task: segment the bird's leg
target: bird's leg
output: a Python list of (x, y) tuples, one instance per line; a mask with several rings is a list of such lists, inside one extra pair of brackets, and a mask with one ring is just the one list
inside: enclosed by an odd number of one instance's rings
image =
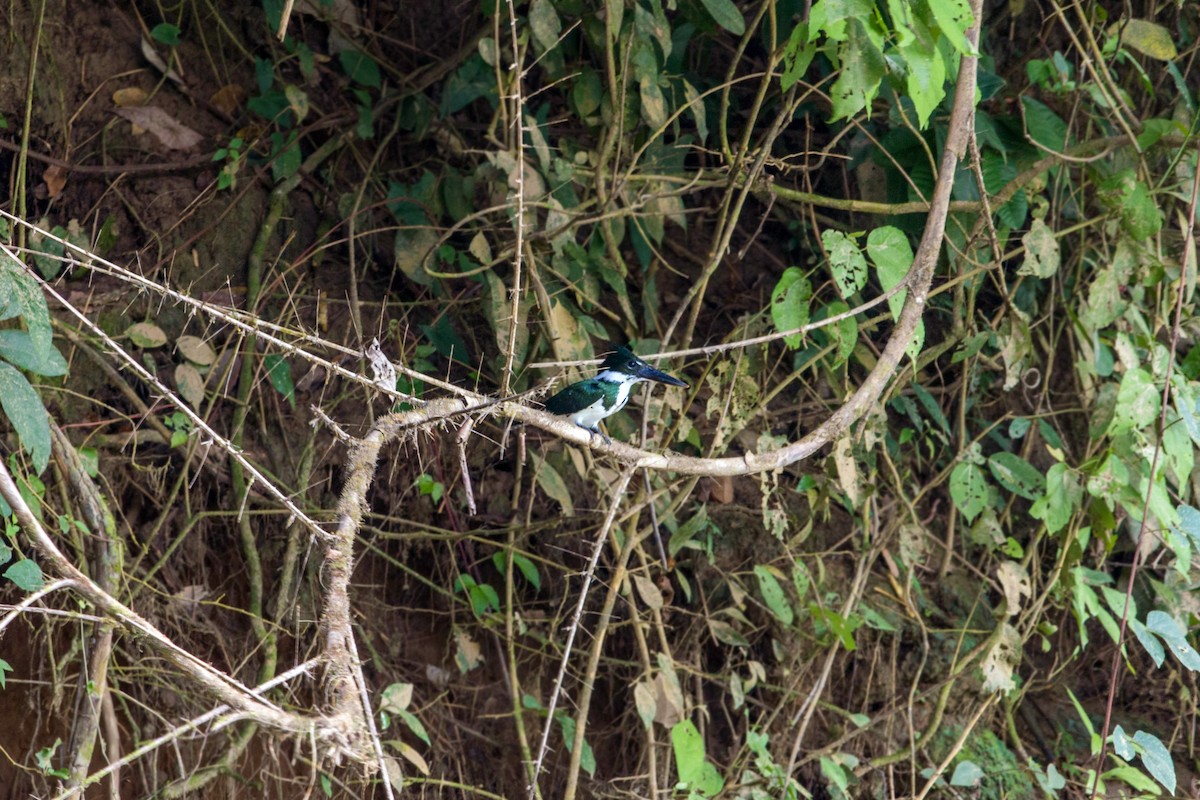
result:
[(583, 428), (589, 431), (589, 434), (593, 437), (598, 435), (606, 444), (611, 445), (612, 443), (611, 439), (604, 433), (600, 430), (597, 423), (597, 426), (592, 428)]

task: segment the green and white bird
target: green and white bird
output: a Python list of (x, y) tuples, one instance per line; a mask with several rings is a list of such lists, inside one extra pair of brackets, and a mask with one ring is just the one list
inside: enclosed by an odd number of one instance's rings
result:
[(614, 352), (607, 356), (597, 376), (567, 386), (545, 402), (546, 409), (553, 414), (568, 417), (576, 425), (602, 437), (607, 443), (612, 441), (598, 429), (599, 422), (621, 410), (627, 403), (632, 387), (639, 382), (652, 381), (686, 387), (687, 383), (652, 367), (624, 346), (617, 345)]

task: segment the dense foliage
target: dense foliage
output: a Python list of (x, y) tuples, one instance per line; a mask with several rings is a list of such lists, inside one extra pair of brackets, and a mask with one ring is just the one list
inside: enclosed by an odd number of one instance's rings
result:
[[(1013, 3), (976, 9), (963, 0), (591, 0), (296, 4), (269, 1), (234, 13), (197, 3), (136, 8), (136, 69), (112, 69), (99, 106), (67, 89), (61, 26), (10, 7), (26, 95), (0, 101), (11, 179), (0, 222), (0, 406), (7, 436), (0, 490), (6, 592), (29, 601), (0, 624), (0, 687), (46, 713), (0, 733), (9, 785), (63, 798), (125, 766), (126, 796), (238, 790), (264, 794), (594, 797), (1014, 797), (1184, 793), (1195, 762), (1195, 553), (1199, 548), (1200, 347), (1196, 345), (1197, 80), (1194, 8)], [(627, 342), (690, 388), (654, 388), (606, 423), (611, 445), (536, 411), (553, 380), (578, 378), (614, 342)], [(44, 99), (79, 96), (73, 116)]]

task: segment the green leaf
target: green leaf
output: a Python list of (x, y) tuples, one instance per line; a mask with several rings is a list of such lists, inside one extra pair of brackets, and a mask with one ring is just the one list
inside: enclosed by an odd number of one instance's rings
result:
[(950, 494), (955, 506), (968, 522), (972, 521), (982, 512), (986, 505), (988, 494), (987, 482), (983, 472), (977, 465), (961, 461), (952, 471), (949, 483)]
[[(540, 576), (536, 566), (529, 558), (520, 553), (513, 552), (513, 563), (536, 591), (540, 590)], [(507, 558), (505, 551), (499, 550), (492, 555), (493, 563), (498, 572), (505, 574)]]
[(1049, 533), (1053, 534), (1065, 527), (1076, 510), (1081, 507), (1083, 488), (1067, 465), (1060, 462), (1053, 465), (1046, 473), (1046, 494), (1036, 500), (1030, 510), (1030, 515), (1045, 522)]
[(52, 330), (49, 313), (44, 294), (36, 280), (18, 263), (0, 253), (0, 297), (5, 301), (3, 319), (21, 316), (37, 350), (49, 347), (52, 340)]
[(1154, 423), (1160, 413), (1160, 393), (1149, 372), (1139, 368), (1128, 370), (1122, 379), (1118, 392), (1112, 420), (1108, 428), (1108, 434), (1114, 436), (1136, 429), (1142, 429)]
[(351, 80), (363, 86), (377, 89), (381, 88), (381, 77), (379, 67), (375, 60), (362, 51), (354, 49), (346, 49), (339, 52), (339, 61), (344, 72)]
[(1027, 96), (1022, 96), (1021, 100), (1025, 114), (1026, 131), (1033, 140), (1046, 148), (1055, 152), (1061, 152), (1065, 149), (1067, 140), (1067, 126), (1059, 116), (1047, 106), (1039, 101)]
[(695, 725), (689, 720), (682, 720), (672, 727), (671, 738), (679, 780), (692, 791), (711, 797), (720, 792), (724, 786), (724, 781), (713, 764), (706, 759), (703, 739)]
[(1143, 764), (1147, 770), (1172, 796), (1176, 792), (1176, 775), (1174, 766), (1169, 752), (1160, 740), (1152, 734), (1139, 730), (1132, 737), (1134, 742), (1141, 746), (1142, 750), (1141, 756)]
[(791, 32), (783, 54), (783, 63), (784, 67), (781, 76), (781, 89), (786, 92), (804, 76), (817, 52), (815, 44), (809, 37), (809, 28), (806, 22), (801, 22)]
[[(778, 332), (793, 330), (808, 324), (810, 316), (810, 302), (813, 294), (811, 282), (805, 277), (799, 267), (788, 267), (780, 278), (772, 292), (771, 299), (771, 310), (772, 320)], [(792, 349), (798, 348), (803, 338), (802, 334), (795, 334), (784, 337), (785, 344)]]
[(295, 409), (295, 391), (290, 366), (285, 357), (280, 354), (269, 354), (264, 357), (264, 365), (271, 385), (277, 392), (285, 398), (291, 408)]
[(853, 239), (840, 231), (827, 228), (822, 234), (822, 242), (828, 254), (830, 269), (839, 292), (844, 299), (848, 299), (865, 287), (868, 272), (866, 260), (858, 246)]
[(946, 67), (945, 58), (935, 47), (928, 49), (914, 44), (901, 50), (907, 64), (906, 88), (918, 115), (918, 124), (921, 129), (926, 127), (932, 114), (940, 105), (946, 94)]
[(431, 744), (430, 738), (424, 726), (416, 716), (412, 712), (405, 710), (401, 710), (395, 713), (405, 724), (408, 729), (427, 745)]
[(553, 48), (557, 43), (562, 29), (561, 21), (558, 14), (550, 0), (532, 0), (529, 9), (529, 23), (535, 43), (539, 46), (539, 53), (545, 52)]
[(166, 344), (168, 340), (166, 333), (156, 325), (146, 322), (132, 324), (124, 333), (129, 337), (132, 343), (139, 348), (150, 349), (160, 347)]
[[(576, 723), (574, 719), (564, 712), (559, 712), (554, 716), (560, 725), (565, 745), (568, 752), (573, 752), (574, 744), (576, 728)], [(580, 761), (581, 766), (590, 776), (594, 776), (596, 765), (594, 754), (585, 737), (583, 743)]]
[(153, 39), (169, 46), (178, 46), (180, 42), (180, 28), (174, 24), (166, 23), (161, 23), (152, 28), (150, 34)]
[(929, 7), (941, 31), (960, 54), (967, 55), (972, 54), (972, 49), (965, 37), (965, 31), (970, 23), (972, 16), (966, 3), (961, 0), (929, 0)]
[(745, 23), (744, 18), (732, 0), (701, 0), (702, 4), (716, 23), (729, 32), (737, 36), (743, 35), (745, 31)]
[(29, 559), (22, 559), (7, 567), (3, 576), (11, 581), (24, 591), (31, 592), (39, 590), (44, 586), (45, 582), (43, 574), (37, 563)]
[(794, 612), (780, 583), (771, 570), (763, 565), (756, 565), (753, 570), (758, 582), (760, 592), (767, 607), (780, 623), (789, 627), (794, 621)]
[(13, 671), (13, 667), (4, 659), (0, 659), (0, 689), (6, 689), (7, 672)]
[(830, 89), (833, 113), (832, 121), (850, 118), (868, 106), (873, 99), (887, 71), (885, 59), (879, 48), (871, 39), (863, 21), (852, 17), (847, 24), (847, 37), (840, 47), (839, 56), (841, 71), (838, 78)]
[(453, 326), (447, 314), (441, 314), (433, 325), (419, 325), (419, 328), (440, 355), (453, 360), (469, 365), (471, 361), (470, 353), (466, 344)]
[[(881, 288), (886, 292), (898, 285), (908, 274), (914, 262), (914, 254), (907, 237), (903, 232), (893, 226), (882, 226), (871, 231), (867, 239), (867, 252), (876, 268)], [(907, 293), (907, 288), (888, 298), (888, 305), (894, 321), (899, 318)]]
[(7, 363), (0, 362), (0, 407), (11, 422), (23, 447), (31, 456), (36, 473), (40, 474), (47, 465), (51, 449), (49, 417), (36, 391), (19, 371)]
[(575, 511), (573, 496), (559, 472), (547, 461), (543, 459), (537, 459), (536, 478), (538, 485), (548, 496), (557, 501), (561, 505), (564, 516), (573, 518)]
[(576, 110), (580, 117), (586, 117), (596, 112), (600, 107), (603, 96), (603, 87), (599, 75), (595, 70), (585, 67), (575, 79), (571, 88), (571, 97), (575, 105)]
[(67, 371), (67, 362), (52, 343), (46, 343), (39, 349), (27, 331), (15, 329), (0, 330), (0, 358), (9, 362), (15, 366), (43, 376), (54, 377), (65, 375)]
[(1000, 484), (1013, 493), (1030, 500), (1037, 500), (1045, 493), (1046, 483), (1045, 475), (1016, 454), (1005, 451), (991, 456), (988, 460), (989, 469)]
[[(845, 317), (840, 321), (824, 329), (838, 344), (836, 363), (840, 364), (845, 362), (853, 352), (857, 343), (858, 325), (854, 317)], [(849, 307), (844, 301), (836, 301), (823, 308), (822, 318), (826, 318), (840, 315), (849, 311)]]
[(957, 764), (950, 780), (950, 785), (958, 787), (972, 787), (980, 784), (984, 776), (983, 770), (971, 760), (963, 760)]
[(1182, 625), (1172, 617), (1163, 611), (1155, 610), (1147, 614), (1146, 627), (1149, 631), (1159, 636), (1168, 646), (1183, 666), (1194, 672), (1200, 672), (1200, 656), (1187, 640), (1186, 631)]

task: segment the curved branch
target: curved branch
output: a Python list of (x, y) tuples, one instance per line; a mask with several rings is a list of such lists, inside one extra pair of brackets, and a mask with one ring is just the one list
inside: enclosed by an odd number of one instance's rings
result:
[[(797, 441), (771, 451), (724, 458), (700, 458), (670, 453), (653, 453), (621, 443), (596, 444), (588, 433), (563, 419), (529, 407), (506, 403), (500, 405), (501, 413), (544, 429), (584, 446), (591, 446), (638, 467), (668, 470), (682, 474), (721, 476), (743, 475), (781, 468), (808, 457), (839, 438), (876, 403), (890, 380), (895, 374), (921, 318), (931, 285), (944, 234), (956, 166), (965, 151), (973, 119), (977, 59), (962, 57), (946, 145), (938, 178), (931, 200), (929, 216), (912, 268), (908, 295), (897, 323), (875, 366), (852, 396), (822, 424)], [(978, 26), (969, 33), (977, 37)]]

